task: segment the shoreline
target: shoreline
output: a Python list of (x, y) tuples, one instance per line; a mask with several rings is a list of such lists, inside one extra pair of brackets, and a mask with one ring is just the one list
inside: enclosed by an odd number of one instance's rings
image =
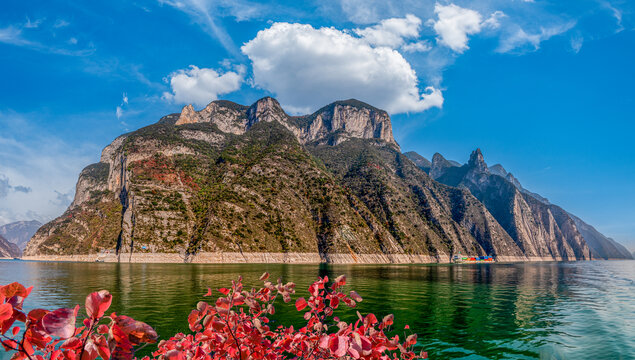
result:
[[(96, 262), (113, 263), (175, 263), (216, 264), (249, 263), (259, 264), (272, 263), (303, 264), (318, 264), (323, 263), (342, 264), (451, 264), (449, 256), (443, 255), (436, 257), (427, 255), (407, 254), (331, 254), (307, 253), (250, 253), (228, 252), (219, 253), (203, 252), (192, 256), (187, 259), (178, 253), (123, 253), (118, 256), (111, 254), (49, 255), (22, 256), (21, 260), (32, 261)], [(530, 262), (571, 261), (560, 258), (539, 257), (499, 256), (494, 263)]]

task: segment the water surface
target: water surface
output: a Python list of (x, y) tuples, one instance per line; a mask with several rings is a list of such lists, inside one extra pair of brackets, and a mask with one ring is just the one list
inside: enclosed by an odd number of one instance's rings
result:
[[(305, 296), (307, 287), (318, 276), (347, 274), (349, 288), (357, 291), (365, 300), (356, 308), (363, 314), (373, 311), (378, 317), (394, 312), (396, 328), (401, 330), (406, 323), (419, 335), (419, 344), (434, 359), (635, 359), (635, 261), (602, 261), (562, 263), (429, 265), (366, 265), (144, 264), (124, 264), (0, 261), (0, 285), (15, 281), (36, 287), (25, 305), (29, 308), (42, 307), (46, 308), (69, 307), (84, 303), (85, 296), (92, 291), (107, 289), (115, 296), (110, 310), (150, 323), (163, 339), (179, 331), (188, 332), (186, 317), (208, 288), (228, 287), (231, 280), (243, 275), (246, 284), (256, 286), (258, 277), (265, 271), (298, 285), (296, 296)], [(300, 320), (294, 306), (277, 306), (277, 321), (296, 323)], [(348, 311), (340, 317), (355, 318), (355, 311)]]

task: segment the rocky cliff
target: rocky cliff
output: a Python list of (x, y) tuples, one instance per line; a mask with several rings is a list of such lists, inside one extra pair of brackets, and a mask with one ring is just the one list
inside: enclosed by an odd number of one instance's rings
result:
[(611, 238), (605, 236), (598, 231), (592, 226), (586, 223), (575, 215), (569, 214), (574, 222), (576, 227), (587, 243), (591, 251), (592, 255), (595, 259), (604, 259), (608, 260), (617, 259), (634, 259), (633, 255), (622, 245)]
[(30, 221), (19, 221), (7, 224), (0, 226), (0, 236), (2, 236), (7, 240), (15, 244), (19, 247), (22, 252), (26, 246), (31, 237), (32, 237), (42, 224), (36, 220), (32, 220)]
[(591, 226), (557, 206), (552, 204), (545, 198), (524, 188), (519, 181), (500, 164), (487, 167), (480, 149), (476, 149), (471, 155), (469, 162), (462, 166), (454, 166), (439, 154), (435, 154), (430, 167), (420, 167), (427, 170), (434, 179), (448, 185), (466, 188), (483, 203), (527, 255), (542, 256), (551, 256), (558, 258), (628, 259), (632, 257), (625, 248), (613, 240), (601, 234)]
[(17, 245), (0, 236), (0, 258), (9, 258), (20, 257), (22, 252)]
[[(266, 97), (247, 107), (227, 101), (215, 101), (199, 111), (188, 105), (179, 113), (166, 116), (155, 124), (119, 137), (104, 149), (99, 163), (88, 166), (80, 175), (74, 201), (63, 215), (40, 228), (28, 244), (25, 253), (31, 256), (87, 255), (116, 257), (120, 261), (133, 261), (143, 254), (173, 254), (186, 262), (217, 258), (217, 254), (230, 254), (247, 259), (261, 258), (257, 254), (290, 254), (281, 259), (317, 259), (329, 262), (447, 262), (453, 254), (496, 256), (500, 260), (519, 260), (586, 259), (585, 244), (562, 240), (571, 230), (566, 223), (556, 211), (544, 214), (531, 207), (539, 206), (524, 200), (517, 205), (519, 211), (540, 213), (532, 219), (541, 222), (546, 234), (514, 237), (491, 209), (467, 188), (437, 182), (401, 153), (393, 137), (390, 119), (385, 112), (356, 100), (338, 101), (306, 116), (288, 116), (275, 99)], [(448, 169), (462, 169), (451, 162), (440, 164), (438, 155), (431, 165), (439, 174)]]

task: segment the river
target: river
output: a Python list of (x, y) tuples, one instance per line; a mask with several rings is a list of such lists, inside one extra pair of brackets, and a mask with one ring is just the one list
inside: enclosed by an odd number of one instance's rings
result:
[[(208, 288), (228, 287), (231, 280), (242, 274), (247, 285), (258, 285), (258, 277), (265, 271), (298, 285), (296, 296), (306, 296), (308, 285), (318, 276), (347, 274), (349, 288), (357, 291), (364, 299), (357, 308), (363, 314), (373, 312), (379, 317), (393, 312), (395, 316), (395, 328), (402, 329), (406, 322), (419, 336), (419, 346), (427, 351), (432, 359), (635, 359), (635, 261), (596, 261), (561, 263), (477, 264), (443, 265), (328, 265), (248, 264), (127, 264), (6, 261), (0, 261), (0, 285), (16, 281), (35, 288), (25, 304), (26, 309), (68, 307), (84, 303), (85, 296), (92, 291), (107, 289), (115, 296), (110, 311), (128, 315), (152, 325), (163, 339), (179, 331), (188, 332), (186, 317)], [(296, 323), (301, 319), (292, 304), (277, 306), (276, 321)], [(343, 311), (341, 318), (355, 317), (355, 311)], [(0, 359), (8, 359), (7, 354), (1, 354)]]

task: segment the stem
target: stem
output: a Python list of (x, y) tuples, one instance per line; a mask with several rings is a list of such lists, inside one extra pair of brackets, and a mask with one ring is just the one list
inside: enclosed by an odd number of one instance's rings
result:
[(27, 357), (31, 360), (33, 360), (26, 350), (24, 346), (25, 337), (23, 336), (26, 334), (26, 330), (25, 332), (22, 336), (22, 340), (21, 340), (20, 344), (19, 344), (22, 349), (22, 352), (27, 355)]
[[(82, 351), (81, 351), (79, 359), (82, 359), (85, 348), (86, 342), (91, 333), (93, 329), (94, 324), (94, 320), (92, 319), (91, 318), (90, 325), (88, 331), (83, 340), (82, 345)], [(99, 320), (98, 318), (98, 320), (97, 323)]]

